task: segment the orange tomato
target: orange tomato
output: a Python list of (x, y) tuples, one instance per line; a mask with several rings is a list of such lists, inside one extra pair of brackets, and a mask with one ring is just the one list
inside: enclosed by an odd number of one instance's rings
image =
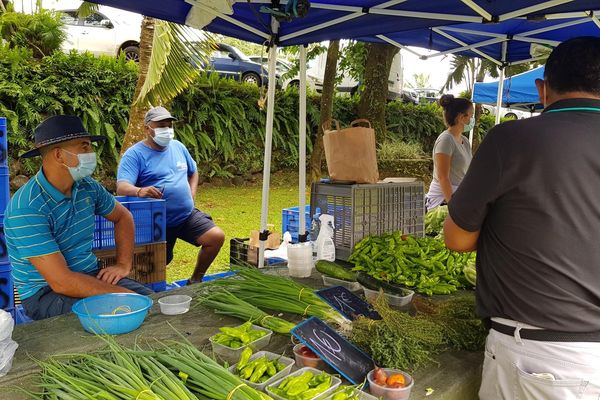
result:
[(395, 375), (391, 375), (387, 378), (386, 383), (388, 386), (397, 387), (402, 387), (406, 384), (404, 375), (400, 374), (393, 374)]

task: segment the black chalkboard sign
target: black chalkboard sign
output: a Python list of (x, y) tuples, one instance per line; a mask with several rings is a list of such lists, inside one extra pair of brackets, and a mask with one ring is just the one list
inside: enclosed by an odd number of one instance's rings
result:
[(335, 286), (328, 288), (319, 290), (315, 293), (335, 309), (352, 321), (358, 316), (364, 316), (373, 319), (381, 319), (380, 315), (373, 309), (371, 305), (359, 297), (343, 286)]
[(293, 328), (291, 332), (294, 336), (330, 365), (349, 381), (353, 384), (359, 384), (366, 380), (367, 374), (375, 368), (374, 363), (371, 358), (349, 342), (321, 320), (315, 317), (311, 317)]

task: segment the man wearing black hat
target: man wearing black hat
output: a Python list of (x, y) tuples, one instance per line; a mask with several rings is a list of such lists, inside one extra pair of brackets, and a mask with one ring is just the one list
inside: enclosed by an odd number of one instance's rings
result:
[(215, 225), (210, 216), (195, 208), (194, 202), (198, 185), (198, 175), (196, 163), (182, 143), (174, 139), (174, 132), (172, 124), (176, 119), (163, 107), (154, 107), (145, 114), (144, 127), (146, 138), (128, 149), (122, 157), (117, 174), (117, 194), (123, 195), (166, 199), (167, 245), (167, 265), (173, 259), (173, 248), (178, 238), (196, 246), (201, 246), (195, 269), (189, 281), (200, 281), (208, 268), (219, 252), (225, 237), (223, 231)]
[(479, 148), (464, 179), (449, 203), (449, 215), (443, 227), (448, 248), (461, 251), (477, 250), (477, 274), (476, 291), (478, 312), (491, 326), (486, 344), (480, 399), (541, 399), (545, 400), (600, 399), (600, 247), (598, 243), (600, 232), (600, 37), (580, 37), (563, 42), (552, 51), (546, 63), (543, 80), (535, 80), (541, 101), (545, 107), (541, 116), (500, 124), (491, 130)]
[[(134, 292), (151, 295), (151, 291), (138, 283), (127, 278), (132, 266), (134, 227), (131, 213), (113, 198), (100, 184), (90, 177), (96, 166), (96, 156), (91, 143), (105, 139), (101, 136), (94, 136), (86, 132), (80, 119), (74, 116), (61, 115), (48, 118), (35, 129), (35, 148), (21, 155), (21, 158), (42, 156), (42, 168), (30, 181), (16, 192), (9, 202), (4, 220), (5, 237), (15, 286), (19, 293), (25, 311), (30, 318), (37, 320), (69, 312), (73, 304), (81, 298), (104, 293)], [(102, 215), (114, 223), (117, 249), (117, 265), (98, 270), (97, 260), (92, 251), (96, 215)]]

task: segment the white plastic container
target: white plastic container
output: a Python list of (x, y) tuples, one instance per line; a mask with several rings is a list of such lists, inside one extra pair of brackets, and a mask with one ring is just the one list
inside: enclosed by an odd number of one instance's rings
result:
[[(390, 306), (398, 307), (402, 307), (406, 306), (410, 304), (414, 295), (414, 291), (405, 288), (405, 295), (396, 295), (384, 292), (384, 295)], [(364, 288), (364, 295), (368, 301), (375, 301), (379, 295), (380, 292), (376, 290), (371, 290), (365, 287)]]
[(161, 313), (167, 315), (177, 315), (186, 313), (189, 310), (192, 297), (185, 295), (168, 295), (157, 300), (159, 304)]
[(342, 286), (353, 292), (361, 291), (363, 288), (361, 284), (357, 282), (348, 281), (330, 277), (326, 275), (322, 275), (323, 282), (324, 286), (328, 287), (335, 286)]
[(293, 351), (295, 359), (295, 364), (297, 368), (302, 368), (307, 367), (322, 370), (326, 369), (326, 364), (322, 359), (317, 356), (317, 358), (312, 358), (303, 356), (299, 354), (299, 350), (304, 344), (298, 344), (294, 346)]
[(321, 224), (319, 234), (316, 242), (317, 254), (317, 260), (325, 260), (333, 262), (335, 261), (335, 245), (333, 241), (334, 221), (334, 216), (327, 214), (323, 214), (318, 218), (320, 218)]
[(402, 388), (390, 388), (381, 386), (374, 382), (373, 377), (374, 371), (370, 371), (367, 376), (369, 384), (369, 390), (372, 395), (385, 400), (408, 400), (414, 383), (414, 381), (410, 375), (402, 371), (394, 369), (387, 369), (383, 369), (387, 375), (400, 374), (404, 375), (407, 385)]
[[(378, 398), (364, 391), (360, 390), (357, 389), (355, 392), (360, 400), (378, 400)], [(326, 400), (332, 400), (335, 395), (335, 391), (328, 396)], [(337, 390), (342, 388), (342, 386), (341, 386), (336, 389), (337, 392)]]
[[(260, 391), (264, 391), (265, 387), (278, 380), (281, 378), (285, 378), (290, 372), (294, 364), (294, 360), (290, 358), (281, 356), (281, 355), (270, 352), (265, 351), (261, 351), (254, 354), (250, 357), (249, 361), (252, 361), (258, 358), (265, 356), (270, 360), (278, 360), (285, 365), (285, 368), (275, 374), (266, 381), (262, 383), (254, 383), (244, 379), (240, 378), (243, 382), (252, 387)], [(233, 374), (237, 376), (237, 370), (236, 372), (237, 363), (229, 368), (229, 371)]]
[(307, 242), (294, 244), (288, 246), (287, 251), (289, 277), (305, 278), (310, 276), (314, 267), (314, 263), (312, 257), (312, 248), (311, 243)]
[(217, 343), (213, 341), (214, 335), (209, 338), (210, 344), (211, 342), (213, 352), (218, 355), (224, 360), (230, 363), (237, 362), (243, 350), (247, 347), (251, 347), (255, 351), (259, 350), (265, 347), (269, 344), (273, 332), (270, 330), (253, 324), (251, 329), (256, 330), (261, 330), (267, 332), (267, 334), (260, 338), (254, 341), (240, 347), (236, 349)]
[[(330, 395), (341, 383), (340, 378), (332, 375), (332, 383), (330, 389), (317, 396), (312, 399), (307, 399), (309, 400), (324, 399)], [(288, 400), (285, 398), (275, 394), (268, 389), (271, 387), (276, 387), (286, 378), (282, 378), (265, 387), (266, 391), (269, 396), (276, 400)], [(305, 372), (311, 372), (316, 375), (318, 375), (325, 372), (323, 372), (317, 369), (305, 367), (298, 370), (287, 376), (297, 376), (301, 375)]]

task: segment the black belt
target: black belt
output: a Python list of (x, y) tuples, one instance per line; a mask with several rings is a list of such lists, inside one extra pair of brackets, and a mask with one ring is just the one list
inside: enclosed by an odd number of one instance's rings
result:
[[(600, 342), (600, 331), (594, 332), (565, 332), (540, 329), (526, 329), (522, 328), (519, 332), (520, 337), (523, 339), (541, 341), (568, 342)], [(491, 320), (491, 328), (499, 332), (507, 335), (514, 336), (516, 328), (514, 327), (501, 324)]]

